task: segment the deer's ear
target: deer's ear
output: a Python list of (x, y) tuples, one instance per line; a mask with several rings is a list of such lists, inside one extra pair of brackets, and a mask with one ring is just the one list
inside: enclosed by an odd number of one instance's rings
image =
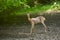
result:
[(29, 14), (30, 13), (26, 14), (29, 15)]

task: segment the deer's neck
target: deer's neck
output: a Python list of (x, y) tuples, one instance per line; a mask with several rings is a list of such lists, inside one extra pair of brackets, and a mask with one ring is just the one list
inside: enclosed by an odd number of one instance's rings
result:
[(30, 15), (31, 14), (27, 15), (29, 22), (31, 18), (30, 19)]

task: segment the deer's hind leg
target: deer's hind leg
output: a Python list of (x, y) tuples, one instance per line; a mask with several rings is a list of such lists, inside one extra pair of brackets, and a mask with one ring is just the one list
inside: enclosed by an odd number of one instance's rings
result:
[(40, 23), (42, 23), (44, 27), (44, 31), (47, 32), (46, 30), (46, 26), (44, 22), (44, 21)]

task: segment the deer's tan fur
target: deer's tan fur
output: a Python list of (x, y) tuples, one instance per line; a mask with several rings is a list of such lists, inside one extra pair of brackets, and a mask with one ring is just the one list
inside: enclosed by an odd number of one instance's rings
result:
[(41, 16), (39, 16), (35, 18), (30, 18), (30, 14), (27, 14), (28, 20), (31, 24), (31, 28), (30, 35), (32, 33), (34, 28), (35, 24), (40, 23), (42, 23), (44, 27), (46, 33), (46, 26), (44, 22), (46, 20), (45, 17)]

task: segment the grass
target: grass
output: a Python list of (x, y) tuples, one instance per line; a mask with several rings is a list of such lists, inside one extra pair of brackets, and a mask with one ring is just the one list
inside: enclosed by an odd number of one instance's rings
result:
[[(16, 12), (16, 16), (17, 15), (21, 14), (19, 15), (23, 14), (21, 15), (28, 13), (28, 12), (32, 13), (43, 12), (49, 9), (55, 9), (50, 7), (54, 5), (49, 4), (51, 5), (38, 6), (30, 8), (22, 9), (23, 10), (19, 10)], [(58, 4), (56, 5), (59, 5), (58, 9), (60, 9), (60, 5)]]
[(17, 16), (18, 15), (21, 14), (19, 15), (23, 14), (21, 15), (28, 13), (26, 12), (34, 13), (41, 12), (46, 10), (50, 8), (51, 5), (47, 5), (43, 6), (40, 6), (29, 8), (22, 10), (24, 9), (21, 10), (17, 10), (19, 11), (15, 12)]

